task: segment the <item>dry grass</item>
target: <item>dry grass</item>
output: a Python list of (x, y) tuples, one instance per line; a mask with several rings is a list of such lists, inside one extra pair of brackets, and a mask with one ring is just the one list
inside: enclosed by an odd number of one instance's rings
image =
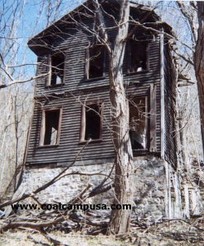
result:
[[(204, 217), (199, 217), (201, 218), (196, 218), (190, 221), (176, 220), (169, 221), (165, 221), (160, 224), (149, 226), (148, 228), (144, 229), (137, 227), (131, 228), (131, 233), (127, 235), (123, 238), (117, 239), (113, 236), (107, 236), (101, 235), (93, 236), (85, 235), (86, 232), (82, 230), (83, 231), (69, 233), (65, 233), (58, 231), (53, 231), (47, 234), (49, 237), (55, 240), (55, 244), (38, 231), (32, 229), (28, 229), (19, 228), (15, 230), (6, 231), (0, 235), (0, 246), (31, 246), (35, 245), (44, 246), (54, 245), (69, 246), (129, 246), (133, 245), (138, 246), (196, 246), (204, 246)], [(56, 239), (59, 243), (56, 243)]]
[[(127, 243), (123, 241), (115, 240), (115, 238), (110, 236), (110, 237), (100, 235), (98, 236), (90, 236), (82, 235), (77, 233), (71, 234), (65, 234), (60, 232), (56, 232), (54, 233), (50, 233), (49, 236), (61, 242), (62, 244), (60, 245), (77, 246), (129, 246), (133, 244), (127, 242)], [(26, 230), (28, 231), (8, 231), (0, 235), (0, 246), (19, 246), (48, 245), (52, 245), (52, 243), (48, 241), (45, 237), (38, 232), (30, 231)]]

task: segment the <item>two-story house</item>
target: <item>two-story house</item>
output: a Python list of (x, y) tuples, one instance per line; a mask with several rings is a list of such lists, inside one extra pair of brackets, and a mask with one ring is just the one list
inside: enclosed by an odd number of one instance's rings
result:
[[(88, 170), (109, 169), (115, 154), (112, 138), (111, 113), (109, 95), (109, 61), (104, 44), (98, 41), (97, 34), (101, 29), (97, 27), (92, 1), (88, 1), (72, 11), (31, 39), (28, 44), (31, 50), (37, 55), (38, 63), (35, 91), (35, 103), (26, 161), (27, 171), (26, 180), (31, 183), (41, 183), (57, 173), (57, 168), (66, 167), (73, 164), (79, 170)], [(123, 66), (124, 82), (130, 110), (129, 129), (135, 164), (135, 182), (136, 196), (135, 203), (137, 212), (143, 219), (150, 209), (156, 217), (168, 217), (181, 216), (181, 203), (179, 185), (179, 178), (175, 175), (177, 164), (176, 156), (175, 121), (175, 108), (176, 86), (175, 70), (170, 48), (171, 27), (161, 21), (154, 11), (146, 7), (130, 2), (130, 18), (129, 33), (126, 43), (125, 57)], [(110, 42), (114, 45), (115, 31), (118, 16), (117, 1), (102, 1), (104, 21), (107, 28)], [(64, 192), (69, 192), (78, 181), (83, 184), (83, 180), (74, 178), (58, 185), (49, 191), (53, 194), (56, 190), (58, 200), (63, 197)], [(145, 205), (141, 205), (141, 196), (147, 195)], [(52, 195), (47, 191), (47, 199)]]
[[(91, 4), (87, 1), (87, 5), (81, 6), (64, 17), (30, 40), (29, 47), (34, 51), (38, 58), (37, 76), (42, 75), (36, 81), (34, 113), (27, 158), (27, 164), (32, 165), (52, 164), (57, 165), (68, 165), (73, 159), (84, 144), (91, 138), (90, 142), (84, 150), (81, 156), (83, 164), (99, 163), (110, 160), (115, 156), (111, 137), (109, 92), (108, 59), (104, 45), (96, 41), (94, 17), (91, 12)], [(130, 13), (130, 20), (142, 22), (139, 26), (132, 21), (130, 23), (130, 35), (127, 40), (124, 63), (124, 82), (129, 100), (130, 110), (130, 134), (134, 156), (150, 154), (159, 156), (165, 159), (176, 167), (176, 146), (173, 132), (175, 128), (175, 113), (174, 109), (175, 99), (175, 83), (173, 63), (169, 51), (168, 39), (162, 32), (170, 33), (171, 29), (167, 24), (161, 22), (156, 14), (151, 11), (132, 3)], [(114, 23), (111, 15), (117, 15), (115, 4), (104, 1), (103, 6), (107, 13), (105, 17), (106, 26), (110, 28), (109, 39), (114, 43)]]

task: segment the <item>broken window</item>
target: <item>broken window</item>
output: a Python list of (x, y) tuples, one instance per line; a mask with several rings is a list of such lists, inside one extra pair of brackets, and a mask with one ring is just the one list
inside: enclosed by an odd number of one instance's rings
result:
[(138, 72), (143, 71), (147, 69), (147, 42), (137, 41), (136, 41), (132, 39), (128, 41), (127, 46), (128, 53), (127, 56), (127, 72), (130, 73)]
[(147, 141), (148, 125), (147, 105), (147, 98), (145, 97), (137, 97), (132, 100), (131, 100), (129, 104), (130, 114), (130, 123), (129, 121), (130, 127), (130, 136), (132, 148), (134, 150), (143, 150), (147, 149), (148, 145)]
[(59, 144), (59, 135), (60, 125), (61, 113), (61, 109), (56, 109), (58, 110), (51, 110), (43, 111), (42, 127), (41, 136), (41, 145), (55, 145)]
[(94, 140), (101, 139), (102, 118), (102, 104), (89, 104), (87, 105), (82, 107), (82, 119), (81, 124), (82, 122), (81, 129), (81, 136), (80, 140), (81, 142), (89, 140), (89, 139)]
[(63, 54), (61, 52), (60, 54), (56, 54), (51, 56), (50, 59), (50, 65), (51, 73), (48, 85), (54, 86), (55, 85), (59, 85), (63, 83), (64, 71), (64, 61), (65, 59)]
[(104, 47), (101, 45), (95, 45), (88, 48), (86, 55), (86, 78), (89, 79), (102, 77), (104, 73)]

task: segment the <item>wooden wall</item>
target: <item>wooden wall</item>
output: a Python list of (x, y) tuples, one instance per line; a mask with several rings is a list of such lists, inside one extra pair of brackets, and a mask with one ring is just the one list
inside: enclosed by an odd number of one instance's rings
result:
[(165, 118), (164, 122), (165, 126), (165, 135), (164, 140), (165, 138), (164, 147), (164, 152), (166, 160), (171, 163), (175, 168), (176, 166), (176, 149), (177, 151), (176, 142), (176, 136), (177, 132), (175, 131), (176, 127), (175, 128), (176, 121), (175, 123), (176, 117), (175, 105), (176, 103), (176, 92), (175, 69), (173, 64), (171, 55), (169, 49), (169, 45), (167, 41), (164, 47), (164, 95), (165, 101), (164, 99), (165, 105)]
[[(86, 163), (108, 160), (114, 158), (114, 150), (111, 138), (110, 112), (108, 70), (108, 64), (106, 64), (105, 74), (104, 78), (87, 81), (85, 79), (85, 51), (89, 40), (85, 34), (81, 31), (77, 31), (66, 37), (66, 39), (60, 41), (54, 49), (63, 51), (65, 55), (65, 63), (64, 84), (53, 87), (45, 87), (47, 76), (36, 80), (36, 89), (35, 94), (36, 100), (32, 126), (30, 136), (27, 159), (28, 164), (60, 164), (65, 165), (71, 163), (83, 145), (79, 144), (81, 117), (81, 105), (85, 99), (92, 100), (102, 100), (105, 106), (104, 111), (104, 115), (102, 137), (102, 141), (89, 144), (84, 150), (80, 156), (80, 160)], [(148, 70), (129, 75), (124, 75), (124, 82), (126, 85), (128, 98), (133, 95), (138, 96), (149, 93), (150, 97), (150, 111), (152, 115), (150, 127), (151, 128), (151, 136), (150, 151), (158, 155), (161, 150), (161, 141), (160, 88), (160, 40), (157, 38), (149, 41), (148, 54), (148, 60), (149, 66)], [(62, 107), (62, 121), (60, 138), (60, 142), (59, 146), (39, 146), (40, 131), (42, 112), (42, 108), (48, 109), (54, 107)], [(42, 74), (48, 71), (48, 57), (45, 53), (38, 58), (39, 63), (38, 70), (38, 74)], [(167, 78), (170, 72), (166, 72), (166, 80), (167, 88), (166, 95), (167, 99), (166, 103), (170, 105), (171, 98), (168, 97), (168, 91), (172, 89), (167, 86), (171, 83)], [(166, 137), (167, 141), (165, 146), (173, 146), (172, 138)], [(166, 119), (166, 123), (173, 120), (169, 114)], [(172, 158), (169, 151), (168, 157)], [(169, 129), (167, 135), (172, 131)], [(152, 131), (153, 126), (156, 130)]]

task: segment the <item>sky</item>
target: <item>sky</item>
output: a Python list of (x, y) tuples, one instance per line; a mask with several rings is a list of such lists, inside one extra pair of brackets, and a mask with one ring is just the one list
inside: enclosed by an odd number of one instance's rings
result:
[[(37, 58), (35, 54), (28, 48), (27, 44), (28, 40), (40, 32), (52, 23), (53, 21), (58, 19), (78, 6), (84, 0), (0, 0), (0, 32), (5, 38), (0, 38), (0, 51), (5, 60), (5, 63), (9, 65), (35, 64)], [(170, 1), (163, 1), (163, 6), (159, 9), (158, 13), (162, 16), (164, 20), (168, 22), (179, 30), (179, 35), (181, 35), (185, 38), (189, 39), (188, 29), (185, 23), (174, 6), (176, 5)], [(12, 69), (8, 72), (12, 73), (18, 77), (25, 77), (34, 76), (36, 68), (35, 66), (27, 65)], [(138, 2), (140, 3), (151, 3), (149, 4), (154, 5), (159, 1), (143, 1)], [(15, 17), (13, 14), (16, 8), (16, 11)], [(166, 11), (168, 7), (171, 11)], [(1, 31), (4, 27), (4, 32)]]
[[(0, 55), (4, 58), (4, 62), (7, 66), (6, 68), (9, 73), (13, 75), (14, 80), (25, 79), (29, 77), (33, 77), (35, 75), (36, 67), (29, 64), (36, 64), (37, 56), (28, 48), (27, 44), (28, 40), (40, 32), (48, 26), (53, 22), (72, 10), (80, 4), (80, 0), (0, 0)], [(4, 83), (9, 83), (9, 78), (3, 74), (1, 69), (0, 74), (1, 78)], [(0, 59), (0, 65), (2, 65)], [(22, 64), (28, 64), (23, 66)]]

